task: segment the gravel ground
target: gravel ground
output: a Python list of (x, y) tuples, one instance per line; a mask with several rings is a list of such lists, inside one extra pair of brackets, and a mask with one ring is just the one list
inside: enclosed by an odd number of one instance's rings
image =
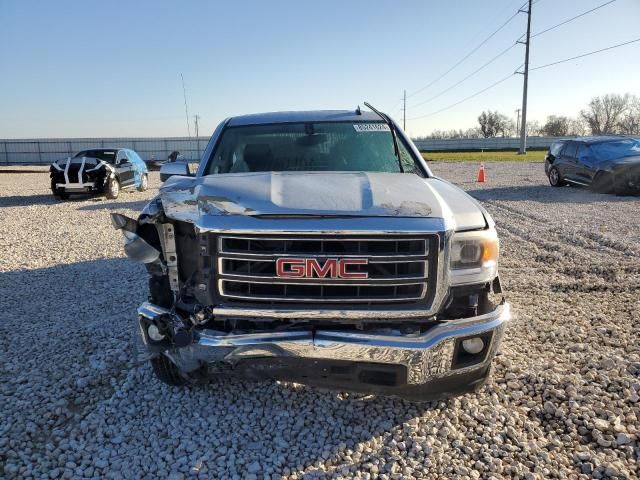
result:
[(146, 297), (144, 268), (123, 259), (119, 234), (110, 227), (108, 213), (115, 209), (135, 215), (159, 185), (154, 172), (150, 192), (123, 193), (119, 200), (83, 199), (60, 203), (50, 198), (46, 173), (0, 174), (0, 248), (0, 476), (8, 478), (352, 478), (638, 478), (640, 450), (640, 262), (640, 198), (601, 196), (573, 188), (553, 189), (547, 185), (540, 163), (487, 163), (488, 184), (474, 184), (477, 165), (461, 163), (433, 164), (434, 172), (461, 185), (484, 204), (498, 223), (502, 244), (501, 274), (516, 315), (506, 336), (491, 382), (479, 392), (441, 402), (414, 404), (395, 399), (321, 391), (291, 384), (226, 382), (176, 391), (155, 381), (147, 364), (136, 364), (134, 353), (134, 310)]

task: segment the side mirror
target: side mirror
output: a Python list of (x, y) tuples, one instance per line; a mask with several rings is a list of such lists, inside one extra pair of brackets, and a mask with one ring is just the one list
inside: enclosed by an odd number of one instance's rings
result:
[(182, 176), (189, 176), (191, 175), (188, 163), (184, 162), (170, 162), (172, 163), (167, 163), (161, 166), (160, 171), (160, 179), (163, 183), (165, 181), (170, 177), (175, 175)]

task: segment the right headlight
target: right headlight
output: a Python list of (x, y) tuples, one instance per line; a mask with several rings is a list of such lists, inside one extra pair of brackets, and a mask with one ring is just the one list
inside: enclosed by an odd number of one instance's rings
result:
[(450, 264), (450, 285), (459, 285), (489, 282), (494, 279), (497, 274), (499, 250), (499, 243), (496, 230), (492, 227), (486, 230), (454, 233), (451, 243)]

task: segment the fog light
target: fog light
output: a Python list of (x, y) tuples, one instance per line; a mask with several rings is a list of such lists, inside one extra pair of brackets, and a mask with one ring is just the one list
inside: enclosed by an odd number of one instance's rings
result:
[(465, 351), (466, 352), (473, 355), (480, 353), (484, 348), (484, 341), (479, 337), (472, 338), (466, 339), (462, 341), (462, 346)]
[(157, 342), (161, 341), (166, 337), (162, 334), (161, 334), (157, 326), (153, 324), (151, 324), (148, 328), (147, 332), (150, 339)]

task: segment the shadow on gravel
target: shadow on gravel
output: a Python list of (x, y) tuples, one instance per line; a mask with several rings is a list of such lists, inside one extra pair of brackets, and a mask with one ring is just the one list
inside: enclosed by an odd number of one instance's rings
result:
[(554, 188), (546, 185), (537, 185), (535, 186), (511, 186), (475, 189), (467, 190), (467, 193), (479, 200), (497, 200), (530, 201), (548, 204), (586, 204), (600, 202), (639, 202), (640, 196), (617, 196), (613, 194), (602, 194), (594, 193), (585, 188), (573, 187)]
[[(48, 452), (45, 445), (66, 443), (68, 450), (84, 449), (86, 445), (106, 451), (105, 470), (149, 453), (167, 455), (159, 467), (159, 478), (173, 471), (184, 458), (185, 473), (204, 462), (213, 478), (232, 478), (227, 473), (237, 470), (239, 475), (249, 468), (265, 474), (268, 467), (301, 473), (330, 458), (337, 463), (328, 470), (337, 474), (353, 465), (338, 455), (348, 447), (358, 453), (357, 465), (376, 461), (394, 436), (404, 436), (416, 429), (422, 416), (444, 415), (434, 421), (434, 434), (444, 425), (445, 415), (458, 403), (465, 406), (469, 396), (456, 400), (418, 404), (392, 398), (342, 393), (271, 381), (255, 382), (227, 379), (183, 389), (167, 387), (153, 378), (149, 364), (136, 365), (132, 362), (135, 309), (146, 293), (146, 275), (143, 268), (123, 258), (108, 258), (35, 269), (24, 269), (0, 273), (0, 308), (4, 315), (0, 330), (0, 396), (9, 427), (0, 431), (0, 446), (10, 438), (17, 445), (6, 457), (6, 464), (17, 468), (23, 465), (18, 452), (27, 447), (58, 467), (57, 452)], [(158, 452), (157, 439), (166, 438), (168, 429), (175, 445), (185, 446), (178, 451)], [(363, 450), (361, 445), (380, 435), (386, 440)], [(109, 445), (119, 443), (128, 456), (121, 459)], [(220, 449), (231, 452), (221, 465)], [(139, 476), (145, 472), (137, 465), (130, 475)], [(103, 436), (102, 427), (107, 418), (110, 426)], [(233, 458), (243, 458), (244, 464), (238, 464)]]
[(148, 199), (144, 200), (125, 202), (117, 200), (112, 200), (96, 199), (95, 204), (83, 206), (78, 208), (78, 210), (85, 211), (93, 211), (105, 209), (112, 210), (129, 209), (133, 210), (140, 211), (144, 208), (149, 201)]
[(31, 195), (9, 196), (0, 197), (0, 208), (16, 207), (38, 205), (44, 205), (60, 203), (60, 200), (57, 199), (50, 194), (45, 195)]
[(51, 441), (54, 430), (68, 432), (99, 402), (111, 397), (118, 382), (124, 381), (133, 353), (132, 339), (135, 332), (135, 308), (145, 298), (146, 276), (144, 269), (124, 258), (109, 258), (31, 269), (20, 269), (0, 273), (0, 309), (3, 313), (0, 325), (0, 401), (3, 419), (10, 419), (0, 431), (0, 445), (10, 437), (18, 446), (8, 456), (7, 464), (19, 463), (16, 452), (28, 445), (35, 452), (44, 452), (46, 444)]
[(121, 206), (121, 208), (142, 208), (148, 201), (128, 202), (120, 202), (106, 199), (105, 197), (82, 194), (73, 195), (65, 200), (58, 199), (51, 194), (39, 194), (37, 195), (21, 195), (0, 197), (0, 208), (16, 207), (40, 205), (55, 205), (67, 203), (74, 203), (93, 200), (97, 204), (78, 208), (81, 210), (97, 210), (103, 208), (117, 208)]

